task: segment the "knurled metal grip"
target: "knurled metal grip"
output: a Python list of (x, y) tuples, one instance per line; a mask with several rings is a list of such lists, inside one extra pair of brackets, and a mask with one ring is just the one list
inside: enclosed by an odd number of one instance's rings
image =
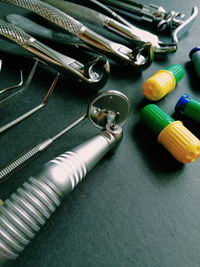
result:
[(52, 143), (52, 139), (49, 139), (44, 142), (29, 150), (25, 153), (14, 160), (14, 161), (4, 168), (3, 167), (0, 171), (0, 184), (7, 181), (9, 177), (16, 173), (24, 166), (26, 166), (27, 163), (32, 161), (39, 153), (43, 151), (43, 149), (47, 147)]
[(19, 7), (21, 7), (33, 12), (50, 21), (70, 32), (78, 37), (81, 33), (81, 29), (84, 27), (85, 29), (84, 25), (70, 16), (46, 3), (36, 0), (25, 0), (27, 1), (21, 0), (1, 0), (1, 2), (5, 2), (6, 3), (15, 5)]
[(13, 173), (17, 172), (17, 170), (20, 166), (21, 169), (21, 165), (26, 163), (26, 161), (32, 159), (32, 158), (38, 151), (38, 147), (35, 147), (29, 151), (19, 158), (2, 170), (0, 170), (0, 184), (6, 181)]
[(23, 31), (16, 27), (2, 20), (0, 20), (0, 35), (1, 35), (11, 40), (21, 46), (28, 46), (31, 42), (31, 37), (34, 41), (35, 39)]

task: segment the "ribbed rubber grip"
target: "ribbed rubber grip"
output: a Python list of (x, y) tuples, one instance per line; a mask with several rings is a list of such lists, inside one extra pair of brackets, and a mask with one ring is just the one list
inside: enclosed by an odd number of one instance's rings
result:
[(1, 0), (1, 2), (3, 2), (11, 4), (24, 8), (37, 14), (51, 22), (63, 28), (73, 34), (77, 36), (79, 36), (82, 27), (85, 27), (81, 23), (70, 16), (46, 3), (36, 0), (25, 0), (27, 1), (21, 0)]

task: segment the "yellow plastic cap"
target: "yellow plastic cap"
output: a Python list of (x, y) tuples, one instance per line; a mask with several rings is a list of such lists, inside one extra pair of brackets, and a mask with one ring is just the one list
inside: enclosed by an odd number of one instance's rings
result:
[(160, 70), (147, 80), (144, 82), (142, 90), (143, 90), (143, 94), (147, 99), (155, 101), (159, 100), (169, 93), (170, 92), (174, 90), (176, 86), (176, 80), (171, 72), (166, 70)]
[(189, 163), (194, 161), (200, 157), (200, 140), (195, 136), (185, 127), (181, 121), (176, 121), (171, 123), (162, 130), (158, 137), (158, 142), (162, 144), (176, 159), (182, 163)]

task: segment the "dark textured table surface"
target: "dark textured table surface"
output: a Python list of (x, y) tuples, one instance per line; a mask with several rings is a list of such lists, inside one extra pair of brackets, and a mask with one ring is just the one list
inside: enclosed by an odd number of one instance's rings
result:
[[(140, 75), (129, 70), (125, 72), (122, 66), (111, 64), (111, 76), (103, 90), (118, 90), (129, 96), (132, 106), (132, 110), (128, 121), (124, 126), (124, 138), (118, 150), (114, 155), (105, 157), (87, 176), (65, 200), (16, 261), (12, 262), (10, 266), (23, 267), (59, 267), (63, 266), (78, 267), (110, 266), (137, 267), (200, 267), (200, 161), (184, 165), (179, 163), (162, 147), (157, 142), (155, 136), (148, 131), (140, 121), (139, 110), (149, 102), (144, 99), (141, 90), (142, 83), (158, 70), (165, 68), (172, 63), (178, 63), (185, 67), (186, 75), (173, 92), (157, 103), (162, 108), (169, 114), (173, 115), (176, 102), (183, 93), (189, 93), (192, 98), (200, 99), (199, 81), (189, 60), (188, 54), (193, 47), (199, 45), (200, 40), (199, 29), (200, 18), (198, 17), (194, 25), (180, 41), (176, 53), (156, 58), (153, 64)], [(29, 148), (54, 135), (61, 129), (76, 119), (86, 111), (88, 104), (94, 96), (61, 77), (47, 106), (36, 114), (0, 136), (0, 166), (4, 165)], [(7, 183), (0, 185), (0, 199), (4, 200), (32, 175), (38, 171), (43, 164), (95, 135), (98, 131), (87, 120), (58, 140), (45, 152), (22, 171), (15, 175)], [(7, 122), (40, 103), (55, 75), (55, 71), (39, 66), (29, 89), (21, 98), (0, 110), (1, 126)], [(1, 53), (0, 56), (3, 60), (2, 70), (0, 74), (2, 88), (14, 83), (19, 79), (19, 68), (23, 70), (26, 78), (33, 62), (7, 55)], [(200, 7), (199, 0), (163, 1), (154, 0), (154, 3), (162, 6), (169, 10), (179, 11), (189, 17), (192, 6)], [(8, 13), (15, 11), (24, 12), (24, 11), (0, 2), (0, 16), (3, 17)], [(199, 124), (184, 119), (184, 124), (200, 138)], [(146, 0), (145, 3), (152, 3)]]

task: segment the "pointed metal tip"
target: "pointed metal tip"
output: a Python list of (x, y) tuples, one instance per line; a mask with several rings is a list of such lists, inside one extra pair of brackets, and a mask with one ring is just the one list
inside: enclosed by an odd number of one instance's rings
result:
[(43, 100), (42, 103), (44, 105), (47, 103), (49, 98), (53, 92), (54, 89), (57, 83), (58, 79), (60, 75), (60, 73), (57, 73), (51, 85), (48, 90), (48, 91)]

